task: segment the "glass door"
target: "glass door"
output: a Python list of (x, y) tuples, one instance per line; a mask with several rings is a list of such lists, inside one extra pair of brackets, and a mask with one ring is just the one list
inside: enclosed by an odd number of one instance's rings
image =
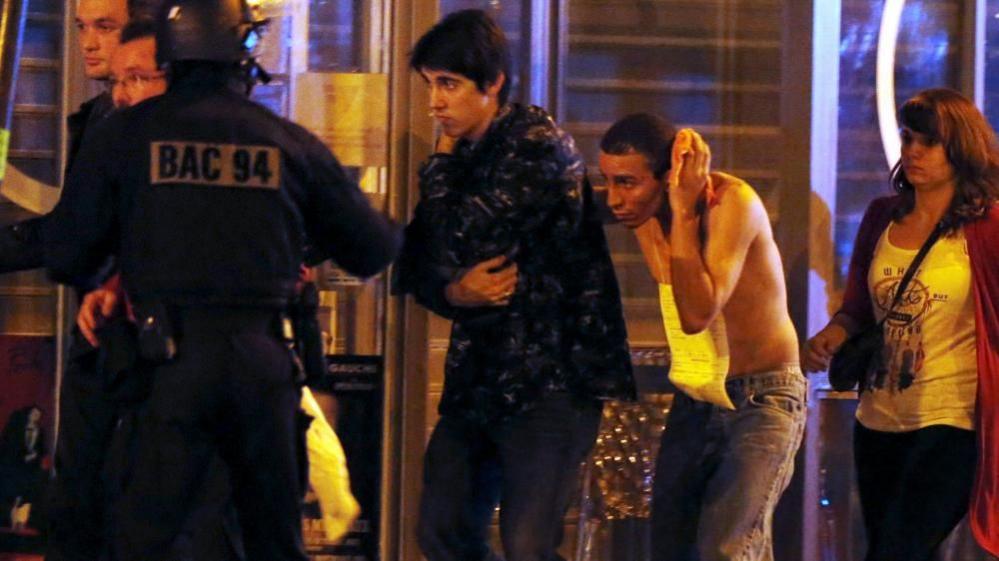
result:
[[(816, 59), (824, 62), (812, 84), (817, 118), (813, 118), (812, 207), (811, 267), (814, 303), (810, 311), (806, 336), (816, 332), (840, 306), (856, 233), (865, 210), (874, 198), (890, 194), (889, 171), (900, 156), (895, 109), (920, 89), (932, 87), (951, 87), (973, 97), (975, 23), (982, 14), (974, 3), (957, 0), (815, 0), (816, 20), (829, 23), (825, 29), (816, 29)], [(852, 433), (856, 406), (855, 392), (833, 392), (822, 375), (811, 376), (813, 390), (805, 446), (808, 457), (805, 467), (806, 503), (803, 517), (807, 558), (844, 561), (863, 559), (866, 543), (853, 473)], [(952, 540), (946, 548), (962, 547)]]
[[(44, 271), (36, 270), (0, 275), (0, 441), (5, 443), (0, 480), (0, 558), (44, 553), (44, 510), (41, 506), (49, 478), (46, 470), (51, 466), (58, 423), (57, 410), (60, 316), (60, 290), (46, 278)], [(54, 0), (32, 0), (25, 2), (27, 11), (16, 87), (14, 93), (14, 109), (5, 171), (0, 189), (0, 225), (4, 226), (22, 221), (49, 209), (41, 201), (54, 202), (61, 181), (64, 68), (63, 63), (65, 3)]]
[[(613, 122), (636, 111), (660, 114), (679, 128), (690, 127), (700, 132), (711, 147), (713, 168), (733, 174), (751, 184), (765, 205), (783, 256), (792, 303), (797, 252), (808, 248), (795, 246), (807, 224), (808, 168), (794, 149), (807, 145), (808, 107), (802, 104), (811, 72), (808, 59), (799, 57), (801, 38), (810, 39), (812, 21), (798, 0), (565, 0), (558, 102), (560, 121), (571, 132), (585, 155), (599, 201), (607, 196), (596, 164), (600, 138)], [(606, 229), (620, 285), (644, 419), (661, 422), (671, 389), (667, 381), (670, 355), (664, 331), (656, 283), (649, 273), (633, 234), (607, 214)], [(639, 539), (647, 534), (649, 479), (636, 471), (627, 488), (620, 485), (620, 474), (597, 471), (594, 487), (603, 493), (592, 518), (601, 523), (586, 527), (588, 550), (579, 552), (577, 559), (648, 558), (648, 542)], [(787, 559), (801, 558), (801, 476), (785, 492), (782, 507), (774, 514), (775, 556)], [(645, 431), (646, 439), (629, 452), (639, 462), (655, 462), (659, 431)], [(627, 511), (606, 508), (624, 495), (634, 498)], [(633, 434), (622, 413), (615, 420), (626, 434)]]
[[(259, 62), (271, 74), (271, 81), (254, 89), (253, 98), (308, 129), (333, 152), (376, 209), (388, 212), (389, 86), (388, 72), (390, 36), (387, 24), (390, 7), (388, 0), (259, 0), (259, 8), (271, 21), (258, 53)], [(312, 269), (320, 295), (319, 320), (329, 364), (327, 375), (311, 388), (319, 407), (343, 444), (352, 491), (362, 510), (345, 538), (337, 543), (327, 539), (322, 526), (317, 495), (310, 491), (306, 498), (306, 517), (303, 527), (307, 551), (312, 559), (347, 558), (372, 561), (382, 556), (385, 529), (383, 515), (386, 486), (383, 476), (390, 461), (386, 452), (386, 419), (392, 416), (384, 406), (389, 386), (385, 371), (387, 279), (385, 273), (364, 281), (348, 274), (329, 260)]]

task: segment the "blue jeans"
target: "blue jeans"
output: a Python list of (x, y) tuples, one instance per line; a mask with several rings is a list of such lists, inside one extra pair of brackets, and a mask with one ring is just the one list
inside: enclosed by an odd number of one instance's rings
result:
[(562, 540), (563, 519), (571, 497), (579, 488), (578, 474), (580, 465), (595, 441), (601, 414), (601, 402), (577, 400), (565, 393), (555, 393), (547, 397), (531, 410), (488, 426), (479, 425), (454, 416), (442, 416), (435, 427), (425, 452), (424, 483), (417, 532), (420, 548), (428, 561), (479, 561), (498, 558), (488, 546), (488, 530), (495, 505), (500, 505), (500, 531), (505, 557), (508, 561), (549, 561), (560, 559), (556, 551)]
[(805, 424), (807, 382), (795, 364), (778, 371), (741, 376), (727, 380), (726, 387), (736, 409), (732, 411), (694, 400), (681, 393), (676, 395), (668, 417), (657, 462), (653, 491), (651, 526), (651, 547), (653, 561), (769, 561), (773, 559), (771, 528), (773, 511), (792, 474), (795, 454), (800, 444)]

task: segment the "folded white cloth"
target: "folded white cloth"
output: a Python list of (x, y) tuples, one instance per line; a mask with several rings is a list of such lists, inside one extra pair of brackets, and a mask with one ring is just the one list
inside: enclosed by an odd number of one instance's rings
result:
[(336, 434), (328, 422), (310, 390), (303, 387), (301, 403), (302, 410), (314, 418), (306, 434), (309, 466), (309, 481), (317, 497), (322, 515), (322, 525), (327, 538), (332, 541), (338, 541), (348, 532), (360, 513), (360, 506), (351, 492), (349, 477), (344, 451)]

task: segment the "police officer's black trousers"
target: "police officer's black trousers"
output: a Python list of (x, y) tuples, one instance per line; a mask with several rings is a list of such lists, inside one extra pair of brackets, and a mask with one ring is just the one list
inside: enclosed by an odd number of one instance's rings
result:
[[(46, 561), (94, 561), (107, 558), (109, 521), (106, 505), (117, 489), (122, 461), (111, 450), (132, 444), (120, 442), (123, 428), (130, 429), (134, 406), (122, 402), (122, 397), (109, 387), (98, 363), (100, 356), (74, 329), (69, 350), (70, 355), (60, 388), (60, 429), (55, 456), (55, 475), (47, 492), (46, 512), (48, 531), (46, 553)], [(182, 542), (174, 544), (175, 550), (192, 552), (191, 558), (200, 561), (235, 561), (242, 558), (238, 527), (231, 512), (228, 473), (216, 456), (197, 495), (195, 510), (185, 521), (185, 533)]]
[(301, 532), (301, 482), (297, 452), (302, 434), (296, 423), (300, 392), (295, 382), (290, 352), (277, 335), (276, 314), (256, 309), (201, 308), (180, 310), (174, 319), (179, 351), (172, 362), (153, 368), (151, 393), (135, 417), (135, 439), (122, 493), (112, 506), (114, 561), (152, 561), (173, 559), (174, 544), (195, 502), (196, 495), (214, 455), (218, 453), (228, 467), (248, 561), (305, 561)]
[(70, 355), (60, 388), (59, 404), (60, 418), (59, 434), (55, 456), (55, 477), (49, 490), (47, 503), (49, 524), (48, 549), (46, 556), (48, 561), (91, 561), (98, 558), (103, 546), (104, 498), (101, 475), (105, 454), (116, 416), (116, 406), (97, 371), (97, 354), (75, 329), (69, 349)]

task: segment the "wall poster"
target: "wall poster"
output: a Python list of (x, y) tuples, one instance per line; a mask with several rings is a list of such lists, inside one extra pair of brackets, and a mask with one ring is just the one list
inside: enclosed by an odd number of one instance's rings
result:
[(327, 540), (323, 531), (318, 502), (311, 491), (307, 496), (305, 518), (303, 525), (306, 548), (312, 561), (378, 561), (382, 450), (382, 427), (384, 372), (382, 356), (365, 355), (328, 355), (327, 376), (310, 388), (324, 415), (335, 430), (343, 448), (349, 473), (350, 489), (360, 507), (360, 513), (347, 534), (338, 543)]
[(44, 511), (41, 505), (52, 461), (56, 411), (55, 388), (55, 338), (43, 336), (0, 335), (0, 561), (39, 559), (44, 547)]

